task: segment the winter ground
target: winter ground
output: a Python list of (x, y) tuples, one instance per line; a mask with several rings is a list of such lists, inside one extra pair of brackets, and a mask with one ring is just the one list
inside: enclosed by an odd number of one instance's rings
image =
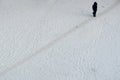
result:
[(120, 4), (119, 6), (120, 0), (96, 0), (98, 3), (98, 13), (96, 18), (93, 18), (91, 14), (92, 13), (91, 6), (95, 0), (0, 0), (0, 80), (120, 80), (120, 49), (119, 51), (120, 45)]

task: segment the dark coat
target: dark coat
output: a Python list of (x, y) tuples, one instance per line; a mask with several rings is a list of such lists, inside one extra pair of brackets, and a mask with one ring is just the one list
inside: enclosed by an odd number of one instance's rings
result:
[(97, 2), (94, 2), (93, 6), (92, 7), (93, 11), (96, 12), (97, 10)]

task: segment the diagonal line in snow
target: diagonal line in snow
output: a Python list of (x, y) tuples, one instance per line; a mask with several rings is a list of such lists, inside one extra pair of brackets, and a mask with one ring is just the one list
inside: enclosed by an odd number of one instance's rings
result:
[(120, 0), (116, 0), (118, 1), (115, 1), (115, 3), (102, 12), (98, 14), (97, 18), (98, 17), (100, 17), (104, 14), (105, 15), (106, 14), (113, 9), (118, 5), (120, 4)]
[[(75, 26), (68, 31), (64, 33), (60, 36), (49, 43), (48, 44), (44, 46), (34, 53), (28, 56), (22, 60), (17, 62), (14, 64), (8, 67), (4, 70), (0, 72), (0, 76), (1, 76), (12, 70), (17, 67), (23, 64), (29, 60), (36, 56), (40, 53), (48, 49), (52, 46), (56, 44), (58, 42), (63, 39), (70, 34), (75, 31), (79, 28), (83, 27), (84, 25), (94, 20), (96, 18), (92, 19), (94, 18), (90, 18), (86, 20), (79, 24), (80, 25)], [(99, 14), (98, 13), (98, 17), (101, 17), (102, 15), (107, 13), (117, 6), (120, 2), (119, 0), (117, 0), (115, 3), (106, 10)]]

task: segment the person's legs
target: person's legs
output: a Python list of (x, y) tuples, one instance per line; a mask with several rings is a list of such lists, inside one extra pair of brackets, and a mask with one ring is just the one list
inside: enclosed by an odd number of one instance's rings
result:
[(96, 11), (93, 12), (93, 17), (96, 17)]
[(95, 12), (93, 12), (93, 17), (95, 17)]

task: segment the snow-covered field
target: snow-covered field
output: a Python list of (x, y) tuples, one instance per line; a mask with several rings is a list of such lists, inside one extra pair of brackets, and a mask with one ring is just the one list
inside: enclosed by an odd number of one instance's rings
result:
[(92, 11), (91, 7), (94, 1), (95, 0), (0, 0), (0, 80), (120, 80), (120, 0), (96, 0), (98, 3), (98, 10), (96, 18), (92, 17)]

